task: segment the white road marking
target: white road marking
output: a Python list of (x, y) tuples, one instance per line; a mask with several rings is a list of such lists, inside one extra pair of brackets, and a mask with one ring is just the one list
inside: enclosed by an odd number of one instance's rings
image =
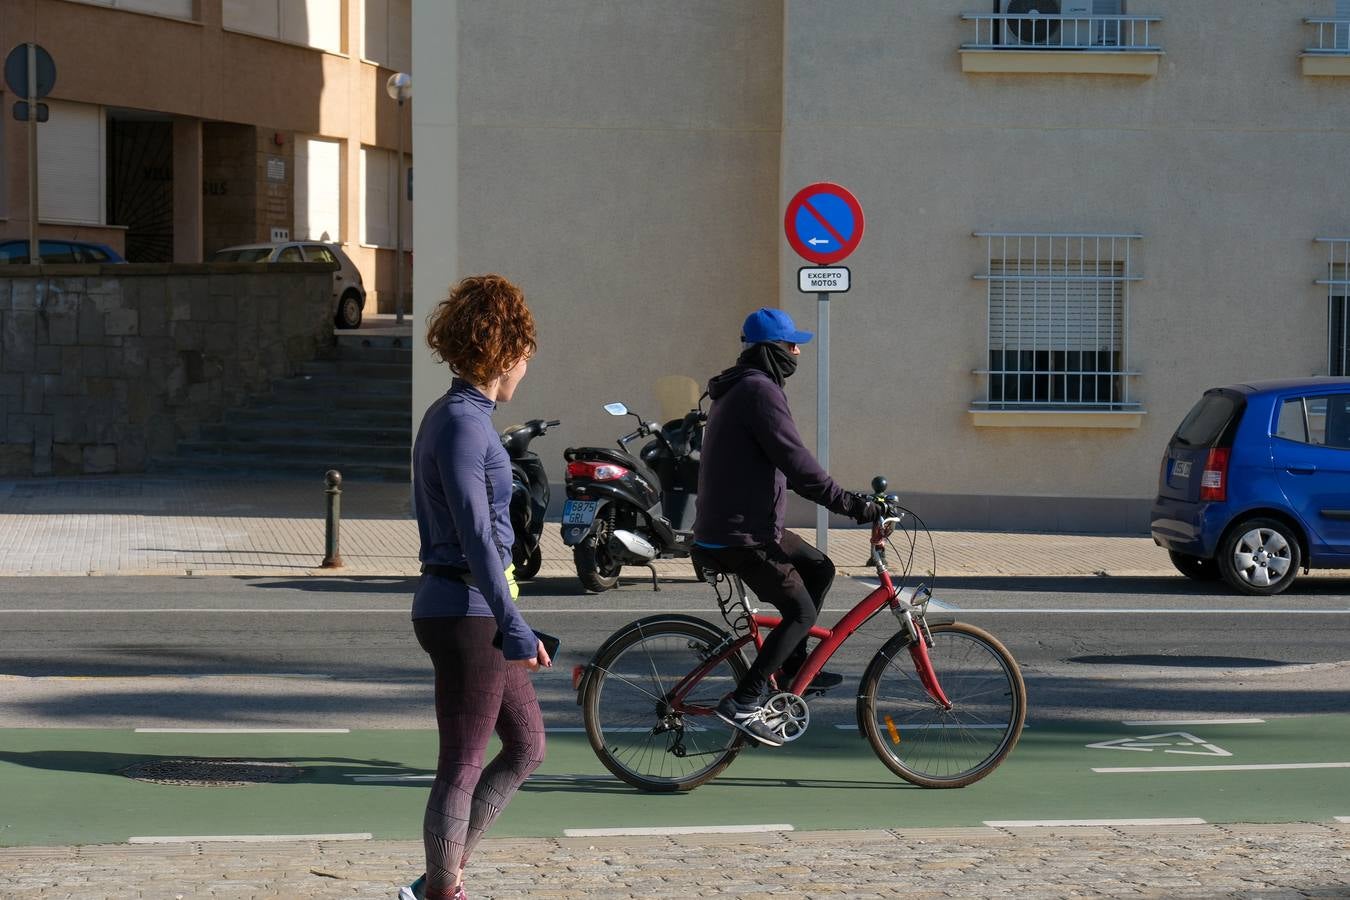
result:
[(1257, 724), (1263, 724), (1266, 720), (1259, 718), (1231, 718), (1229, 719), (1188, 719), (1166, 720), (1130, 720), (1122, 721), (1121, 724), (1127, 726), (1183, 726), (1206, 725)]
[(195, 836), (140, 836), (128, 838), (127, 844), (172, 844), (218, 842), (243, 843), (258, 843), (308, 841), (347, 841), (372, 840), (373, 835), (369, 833), (337, 833), (331, 834), (259, 835), (217, 835)]
[(1163, 749), (1164, 753), (1229, 757), (1231, 753), (1190, 733), (1182, 732), (1174, 732), (1109, 740), (1086, 744), (1085, 748), (1109, 749), (1144, 752), (1151, 752), (1157, 748), (1190, 747), (1199, 747), (1204, 749)]
[[(405, 775), (386, 774), (382, 775), (374, 775), (355, 773), (344, 773), (344, 777), (351, 779), (358, 783), (405, 783), (432, 782), (436, 776), (429, 774)], [(583, 783), (594, 782), (612, 782), (616, 780), (612, 775), (564, 774), (531, 774), (526, 781)]]
[(227, 727), (217, 728), (171, 728), (146, 727), (134, 729), (134, 733), (156, 733), (171, 734), (175, 733), (192, 734), (345, 734), (350, 733), (350, 729), (344, 728), (259, 728), (247, 727), (231, 728)]
[(617, 828), (574, 828), (564, 829), (564, 835), (568, 837), (592, 837), (670, 835), (765, 833), (776, 832), (793, 831), (794, 827), (789, 824), (765, 824), (763, 825), (726, 825), (647, 827)]
[(1178, 825), (1202, 825), (1208, 823), (1203, 818), (1184, 817), (1182, 818), (1136, 818), (1114, 819), (1073, 819), (1051, 820), (990, 820), (982, 822), (985, 826), (996, 828), (1050, 827), (1103, 826), (1145, 826)]
[[(902, 730), (948, 729), (963, 730), (1002, 730), (1007, 728), (1007, 724), (971, 724), (930, 723), (926, 724), (914, 724), (899, 726)], [(835, 729), (855, 731), (859, 729), (857, 724), (841, 724), (834, 724)]]
[(1097, 773), (1119, 774), (1124, 773), (1248, 771), (1338, 768), (1350, 768), (1350, 762), (1331, 762), (1327, 763), (1249, 764), (1136, 767), (1095, 767), (1090, 770)]
[[(1350, 609), (1279, 609), (1210, 608), (1196, 609), (1137, 608), (972, 608), (952, 605), (951, 611), (962, 613), (1000, 614), (1109, 615), (1123, 614), (1156, 616), (1161, 615), (1240, 615), (1245, 616), (1350, 615)], [(314, 608), (217, 608), (211, 607), (86, 609), (42, 608), (0, 609), (0, 614), (120, 615), (178, 613), (288, 614), (387, 614), (408, 615), (408, 607), (404, 605), (390, 608), (346, 608), (336, 607)], [(655, 606), (628, 608), (583, 607), (579, 608), (536, 607), (525, 610), (531, 615), (547, 614), (614, 613), (715, 613), (708, 603), (692, 607)], [(851, 608), (824, 608), (823, 613), (847, 613)]]

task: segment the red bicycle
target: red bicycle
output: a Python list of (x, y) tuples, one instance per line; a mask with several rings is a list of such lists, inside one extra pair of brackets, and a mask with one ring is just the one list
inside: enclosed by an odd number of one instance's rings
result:
[[(1026, 714), (1026, 688), (1016, 660), (996, 638), (981, 628), (927, 614), (932, 595), (928, 584), (897, 588), (888, 568), (886, 551), (897, 528), (909, 539), (909, 553), (899, 580), (908, 580), (922, 522), (885, 492), (885, 478), (873, 479), (874, 498), (887, 509), (871, 530), (871, 558), (880, 584), (830, 629), (814, 626), (809, 635), (818, 641), (798, 675), (785, 687), (771, 679), (767, 721), (787, 743), (801, 737), (809, 727), (808, 685), (839, 647), (864, 624), (885, 609), (895, 615), (901, 627), (872, 658), (861, 679), (856, 708), (858, 728), (883, 764), (903, 779), (926, 788), (964, 787), (986, 776), (1007, 757), (1020, 737)], [(758, 652), (763, 633), (782, 621), (754, 610), (740, 578), (706, 568), (729, 632), (703, 619), (677, 614), (658, 614), (631, 623), (610, 636), (575, 676), (586, 731), (592, 748), (610, 773), (641, 790), (657, 792), (688, 791), (708, 781), (732, 763), (748, 739), (714, 715), (715, 707), (749, 669), (743, 651), (751, 642)]]

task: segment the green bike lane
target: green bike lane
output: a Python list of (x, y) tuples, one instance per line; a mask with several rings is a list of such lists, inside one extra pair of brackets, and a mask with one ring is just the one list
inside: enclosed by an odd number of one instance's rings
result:
[[(747, 749), (719, 778), (688, 794), (645, 795), (608, 776), (580, 733), (549, 733), (548, 758), (494, 827), (495, 836), (556, 837), (574, 829), (789, 825), (798, 830), (865, 829), (979, 825), (983, 823), (1196, 818), (1208, 822), (1330, 821), (1350, 816), (1350, 715), (1321, 715), (1221, 724), (1032, 723), (1011, 757), (984, 781), (960, 790), (924, 790), (891, 776), (856, 732), (818, 726), (796, 743), (780, 749)], [(140, 733), (130, 730), (0, 729), (0, 845), (59, 845), (124, 842), (138, 837), (368, 834), (377, 839), (417, 839), (436, 750), (435, 732), (386, 730), (337, 733)], [(284, 763), (302, 770), (292, 781), (224, 787), (153, 784), (125, 777), (128, 767), (185, 758)], [(1093, 771), (1161, 768), (1173, 771)]]

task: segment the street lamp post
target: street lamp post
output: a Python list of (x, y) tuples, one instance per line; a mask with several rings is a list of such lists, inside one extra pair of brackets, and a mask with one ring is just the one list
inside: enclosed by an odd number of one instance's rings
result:
[(402, 228), (404, 197), (406, 186), (403, 169), (404, 149), (404, 104), (412, 95), (412, 82), (409, 74), (400, 72), (393, 75), (387, 80), (386, 86), (387, 94), (398, 102), (398, 118), (397, 122), (398, 148), (396, 167), (396, 255), (395, 280), (396, 322), (402, 325), (404, 317), (403, 286), (404, 253)]

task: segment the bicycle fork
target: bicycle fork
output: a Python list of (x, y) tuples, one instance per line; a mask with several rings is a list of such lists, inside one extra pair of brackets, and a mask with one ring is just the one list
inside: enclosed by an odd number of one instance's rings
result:
[(946, 696), (939, 682), (928, 652), (931, 640), (926, 628), (914, 618), (910, 605), (906, 604), (894, 606), (894, 612), (902, 627), (914, 637), (909, 646), (910, 654), (921, 683), (932, 700), (946, 710), (950, 710), (954, 706)]

